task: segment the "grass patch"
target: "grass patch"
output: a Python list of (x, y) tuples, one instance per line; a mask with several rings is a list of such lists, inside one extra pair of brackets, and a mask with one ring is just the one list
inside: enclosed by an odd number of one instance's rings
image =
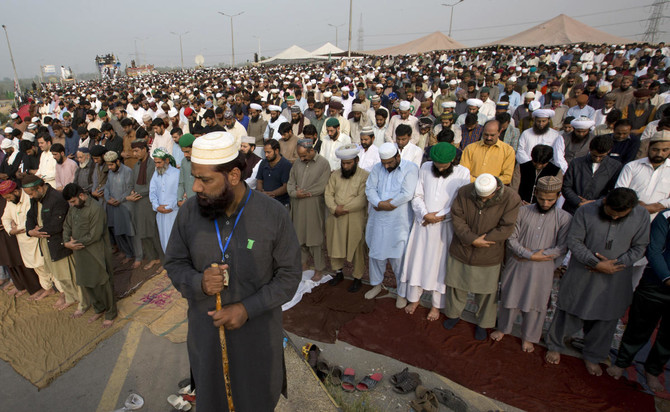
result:
[(340, 407), (343, 412), (377, 412), (381, 410), (372, 404), (370, 393), (357, 391), (349, 393), (342, 390), (341, 387), (326, 383), (325, 386), (333, 398)]

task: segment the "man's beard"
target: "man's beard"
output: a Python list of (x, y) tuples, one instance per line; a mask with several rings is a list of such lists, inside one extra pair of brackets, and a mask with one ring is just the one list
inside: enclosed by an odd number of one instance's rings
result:
[(605, 205), (601, 204), (598, 210), (598, 215), (600, 219), (606, 222), (621, 222), (625, 220), (630, 214), (623, 217), (617, 218), (619, 219), (614, 219), (605, 212)]
[(62, 156), (58, 159), (56, 159), (57, 163), (59, 164), (63, 164), (64, 160), (64, 157)]
[(167, 166), (162, 166), (164, 167), (156, 167), (155, 169), (158, 174), (162, 176), (163, 175), (164, 175), (167, 169)]
[(369, 143), (362, 143), (361, 141), (361, 145), (364, 150), (366, 150), (372, 145)]
[(357, 164), (354, 164), (352, 168), (350, 170), (346, 170), (343, 168), (342, 167), (341, 172), (342, 178), (347, 179), (351, 178), (356, 172), (357, 170)]
[(556, 201), (549, 209), (545, 210), (540, 207), (539, 203), (535, 203), (536, 209), (540, 214), (545, 214), (549, 212), (554, 209), (557, 203)]
[(252, 121), (250, 122), (254, 122), (254, 123), (258, 121), (260, 117), (260, 114), (259, 114), (255, 116), (251, 116), (250, 120)]
[(359, 123), (361, 119), (361, 117), (355, 118), (357, 117), (353, 117), (354, 122)]
[(394, 170), (398, 168), (399, 164), (398, 162), (395, 166), (385, 166), (385, 168), (389, 174), (390, 173), (394, 171)]
[(12, 194), (12, 198), (10, 200), (12, 203), (17, 204), (19, 203), (20, 198), (21, 197), (14, 194)]
[(274, 122), (278, 119), (279, 115), (276, 116), (272, 116), (271, 114), (271, 122)]
[(431, 169), (433, 176), (437, 178), (445, 178), (449, 176), (453, 173), (454, 166), (453, 163), (447, 168), (441, 171), (437, 168), (435, 164), (433, 162)]
[(571, 134), (571, 140), (578, 143), (581, 142), (585, 141), (588, 137), (588, 132), (585, 136), (581, 137), (580, 137), (573, 131)]
[(79, 167), (82, 169), (86, 168), (88, 165), (90, 161), (90, 159), (87, 159), (86, 161), (79, 164)]
[(202, 216), (210, 220), (214, 220), (223, 214), (234, 199), (234, 192), (230, 189), (227, 184), (219, 195), (213, 198), (199, 194), (196, 194), (198, 204), (201, 216)]
[(649, 158), (650, 162), (654, 164), (659, 164), (664, 162), (667, 158), (666, 158), (662, 156), (655, 156)]
[(533, 132), (537, 135), (543, 135), (547, 133), (550, 127), (550, 123), (548, 123), (543, 127), (541, 127), (536, 124), (533, 125)]
[(296, 119), (293, 119), (292, 117), (291, 122), (293, 124), (298, 124), (300, 122), (300, 118)]

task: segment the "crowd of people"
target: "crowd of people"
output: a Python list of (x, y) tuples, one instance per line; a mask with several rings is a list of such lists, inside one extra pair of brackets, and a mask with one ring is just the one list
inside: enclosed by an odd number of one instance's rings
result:
[[(555, 273), (562, 274), (556, 311), (545, 337), (548, 363), (557, 364), (570, 336), (584, 330), (583, 360), (589, 373), (600, 376), (618, 321), (630, 307), (630, 314), (617, 359), (607, 372), (618, 378), (650, 337), (670, 302), (670, 230), (670, 49), (663, 44), (490, 49), (396, 57), (379, 57), (311, 65), (204, 69), (58, 86), (46, 84), (31, 97), (25, 117), (13, 113), (1, 140), (0, 193), (5, 200), (2, 239), (6, 255), (1, 261), (12, 280), (9, 292), (36, 300), (59, 293), (58, 310), (77, 304), (76, 317), (92, 306), (108, 327), (116, 315), (112, 286), (112, 253), (120, 253), (123, 265), (161, 271), (180, 210), (191, 197), (200, 197), (207, 183), (191, 156), (195, 143), (230, 137), (243, 162), (238, 168), (245, 186), (278, 202), (289, 212), (301, 251), (303, 270), (314, 268), (313, 280), (320, 281), (330, 260), (333, 287), (343, 282), (345, 262), (354, 265), (349, 292), (358, 293), (368, 261), (370, 290), (363, 297), (371, 300), (382, 292), (387, 263), (395, 276), (398, 309), (412, 315), (426, 292), (432, 305), (427, 318), (433, 322), (445, 314), (444, 328), (453, 329), (473, 293), (475, 298), (476, 340), (503, 339), (521, 315), (522, 350), (530, 353), (541, 339)], [(657, 378), (670, 356), (670, 326), (663, 322), (645, 366), (648, 386), (657, 391), (664, 389)], [(200, 163), (211, 164), (206, 145), (199, 148)], [(235, 246), (252, 250), (255, 240)], [(213, 145), (210, 160), (219, 158)]]

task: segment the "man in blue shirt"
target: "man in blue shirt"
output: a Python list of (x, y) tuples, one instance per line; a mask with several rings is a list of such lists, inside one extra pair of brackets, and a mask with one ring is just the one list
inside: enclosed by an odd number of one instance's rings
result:
[(264, 147), (265, 159), (261, 160), (256, 178), (257, 180), (257, 190), (275, 199), (289, 208), (290, 200), (287, 190), (287, 185), (289, 178), (292, 165), (288, 160), (281, 156), (279, 144), (277, 140), (271, 139), (265, 143)]

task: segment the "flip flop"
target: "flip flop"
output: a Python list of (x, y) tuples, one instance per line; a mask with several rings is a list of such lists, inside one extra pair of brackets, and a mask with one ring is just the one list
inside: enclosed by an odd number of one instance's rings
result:
[(432, 391), (435, 395), (440, 403), (446, 406), (451, 410), (458, 412), (468, 412), (468, 407), (467, 403), (450, 391), (438, 388), (434, 388)]
[(317, 360), (316, 367), (316, 373), (318, 378), (322, 381), (332, 373), (333, 368), (328, 362), (328, 361), (323, 358), (321, 358)]
[(346, 368), (341, 379), (341, 386), (344, 391), (348, 392), (352, 392), (356, 390), (355, 383), (355, 370), (351, 368)]
[(174, 407), (177, 410), (186, 412), (191, 410), (192, 406), (189, 402), (186, 401), (180, 396), (172, 394), (167, 399), (168, 403)]
[(406, 394), (415, 391), (420, 384), (422, 383), (420, 378), (417, 373), (408, 373), (404, 380), (396, 384), (392, 388), (394, 392), (402, 394)]
[(391, 376), (390, 381), (393, 385), (396, 385), (401, 382), (405, 380), (408, 376), (409, 374), (407, 366), (405, 369), (404, 369), (400, 372)]
[(383, 376), (381, 373), (374, 373), (376, 374), (369, 375), (365, 377), (357, 384), (356, 389), (362, 392), (366, 392), (373, 389), (382, 380)]

